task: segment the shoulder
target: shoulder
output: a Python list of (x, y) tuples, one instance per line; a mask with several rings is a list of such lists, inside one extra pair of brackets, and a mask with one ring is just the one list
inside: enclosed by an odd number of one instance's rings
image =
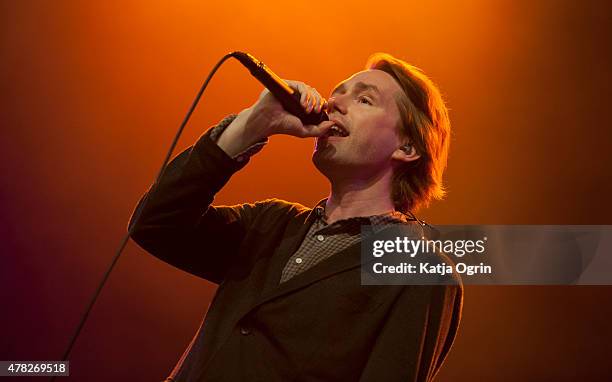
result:
[(283, 216), (290, 218), (308, 215), (313, 209), (296, 202), (292, 202), (277, 198), (269, 198), (267, 199), (258, 201), (253, 204), (260, 210), (262, 214), (269, 215)]

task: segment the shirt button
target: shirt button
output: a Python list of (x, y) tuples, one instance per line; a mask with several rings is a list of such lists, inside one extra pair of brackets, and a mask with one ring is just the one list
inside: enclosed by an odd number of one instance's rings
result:
[(323, 235), (317, 235), (317, 240), (320, 241), (324, 241), (324, 239), (325, 239)]
[(297, 264), (301, 264), (302, 262), (302, 258), (296, 258), (295, 261)]
[(240, 328), (240, 333), (243, 335), (248, 335), (252, 332), (249, 329), (243, 326), (241, 327)]

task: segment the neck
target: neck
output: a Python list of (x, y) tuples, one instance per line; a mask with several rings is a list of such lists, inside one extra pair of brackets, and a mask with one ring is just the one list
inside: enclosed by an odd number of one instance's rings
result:
[(391, 172), (375, 179), (345, 179), (332, 181), (330, 194), (326, 202), (325, 209), (328, 223), (331, 224), (336, 221), (359, 216), (369, 216), (387, 213), (394, 210), (394, 206), (391, 195), (392, 181)]

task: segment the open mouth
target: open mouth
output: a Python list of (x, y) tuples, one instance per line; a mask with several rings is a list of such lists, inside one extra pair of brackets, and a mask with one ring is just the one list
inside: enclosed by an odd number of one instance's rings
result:
[(345, 137), (349, 135), (348, 131), (346, 130), (341, 126), (337, 124), (335, 124), (325, 133), (324, 137), (336, 136), (337, 137)]

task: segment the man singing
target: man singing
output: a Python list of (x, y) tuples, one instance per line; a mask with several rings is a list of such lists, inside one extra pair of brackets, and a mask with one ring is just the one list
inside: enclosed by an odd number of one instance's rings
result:
[[(141, 219), (130, 222), (133, 239), (148, 252), (168, 263), (219, 285), (218, 290), (196, 335), (167, 381), (432, 381), (449, 350), (458, 329), (462, 298), (462, 285), (361, 285), (360, 272), (361, 226), (397, 224), (420, 226), (412, 212), (443, 196), (442, 177), (446, 164), (450, 135), (448, 112), (437, 88), (420, 70), (385, 53), (371, 56), (365, 69), (337, 85), (327, 101), (304, 83), (287, 81), (302, 94), (301, 102), (307, 112), (326, 110), (330, 120), (315, 126), (304, 126), (298, 118), (288, 113), (267, 90), (254, 105), (220, 122), (169, 164), (160, 182), (146, 193), (135, 211), (142, 211)], [(284, 134), (300, 137), (317, 137), (312, 163), (330, 182), (330, 193), (313, 208), (277, 199), (227, 206), (211, 206), (215, 194), (267, 143), (269, 135)]]

